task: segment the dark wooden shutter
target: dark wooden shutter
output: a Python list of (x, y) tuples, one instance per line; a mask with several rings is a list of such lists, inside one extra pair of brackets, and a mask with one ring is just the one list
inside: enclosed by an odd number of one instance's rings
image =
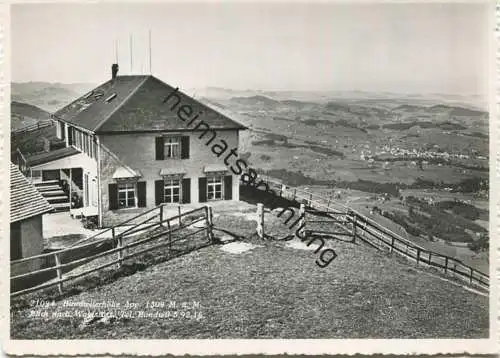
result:
[(190, 178), (185, 178), (183, 179), (182, 180), (182, 203), (190, 203)]
[(73, 144), (73, 135), (74, 135), (73, 131), (73, 127), (69, 127), (68, 132), (68, 142), (70, 146)]
[(232, 176), (230, 175), (224, 177), (224, 199), (227, 200), (231, 200), (232, 198)]
[(162, 137), (156, 137), (155, 140), (155, 156), (156, 160), (164, 160), (164, 138)]
[(118, 209), (118, 185), (116, 184), (110, 184), (108, 185), (109, 203), (109, 209), (112, 210)]
[(181, 139), (181, 159), (188, 159), (190, 155), (190, 147), (189, 136), (182, 136)]
[(160, 205), (164, 200), (164, 180), (156, 180), (155, 183), (155, 205)]
[(206, 202), (207, 200), (207, 178), (205, 177), (200, 177), (198, 181), (199, 200), (199, 202)]
[(142, 181), (137, 183), (137, 187), (138, 203), (138, 207), (146, 207), (146, 182), (144, 181)]

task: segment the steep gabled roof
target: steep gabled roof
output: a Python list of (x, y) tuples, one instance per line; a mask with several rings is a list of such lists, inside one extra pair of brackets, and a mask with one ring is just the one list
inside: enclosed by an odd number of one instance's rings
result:
[(28, 181), (15, 165), (11, 163), (10, 168), (10, 223), (14, 222), (52, 211), (53, 207), (48, 202), (33, 185), (28, 182)]
[[(74, 124), (92, 131), (95, 131), (104, 120), (108, 119), (111, 114), (117, 110), (142, 83), (146, 80), (148, 76), (119, 76), (113, 81), (111, 79), (54, 113), (55, 117)], [(115, 97), (107, 101), (115, 93)]]
[[(168, 105), (163, 103), (164, 99), (176, 89), (153, 76), (118, 76), (114, 81), (110, 80), (55, 113), (55, 117), (95, 132), (115, 132), (122, 133), (132, 131), (176, 131), (193, 130), (177, 117), (177, 111), (172, 111)], [(193, 109), (193, 115), (202, 112), (198, 120), (202, 120), (214, 129), (246, 129), (246, 127), (187, 95), (179, 91), (177, 94), (181, 99), (182, 104), (190, 105)]]

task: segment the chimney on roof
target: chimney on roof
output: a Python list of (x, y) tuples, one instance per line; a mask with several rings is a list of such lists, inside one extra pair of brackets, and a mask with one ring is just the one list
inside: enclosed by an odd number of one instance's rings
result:
[(113, 63), (111, 68), (112, 70), (112, 78), (114, 81), (117, 76), (117, 72), (118, 74), (119, 67), (117, 63)]

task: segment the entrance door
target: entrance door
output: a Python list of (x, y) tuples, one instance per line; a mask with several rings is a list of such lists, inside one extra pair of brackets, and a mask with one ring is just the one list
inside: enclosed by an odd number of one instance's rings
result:
[(10, 224), (10, 256), (11, 254), (10, 260), (14, 260), (21, 259), (22, 257), (21, 234), (21, 224), (18, 220), (17, 222), (13, 223)]

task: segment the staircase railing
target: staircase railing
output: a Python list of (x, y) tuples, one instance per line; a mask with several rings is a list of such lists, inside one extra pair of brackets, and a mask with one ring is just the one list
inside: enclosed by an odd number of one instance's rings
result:
[(16, 150), (17, 163), (16, 163), (19, 169), (24, 176), (31, 182), (32, 182), (32, 171), (31, 167), (27, 164), (27, 160), (26, 159), (18, 147)]

